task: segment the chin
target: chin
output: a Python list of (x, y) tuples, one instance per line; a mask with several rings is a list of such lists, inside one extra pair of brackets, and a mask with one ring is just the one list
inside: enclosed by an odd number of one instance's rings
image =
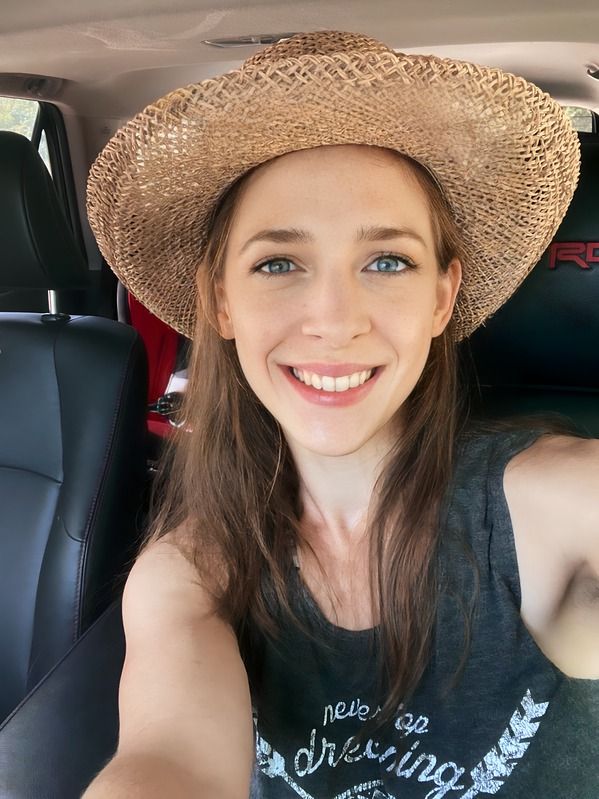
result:
[(315, 435), (316, 431), (312, 431), (312, 435), (307, 436), (303, 430), (299, 435), (294, 435), (291, 431), (287, 437), (292, 449), (296, 446), (315, 455), (333, 458), (353, 455), (361, 450), (382, 446), (386, 448), (391, 444), (391, 431), (386, 424), (382, 429), (371, 431), (365, 431), (360, 435), (356, 435), (356, 431), (336, 431), (334, 435), (329, 431), (322, 431), (322, 435)]
[(363, 441), (357, 442), (354, 445), (346, 440), (343, 442), (325, 442), (312, 443), (314, 442), (305, 443), (299, 442), (302, 447), (314, 454), (324, 457), (328, 457), (332, 458), (352, 455), (362, 449), (367, 442)]

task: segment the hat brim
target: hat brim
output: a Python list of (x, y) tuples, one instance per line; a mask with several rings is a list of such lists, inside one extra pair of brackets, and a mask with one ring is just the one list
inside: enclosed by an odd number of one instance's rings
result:
[(532, 269), (553, 238), (573, 196), (579, 176), (580, 149), (577, 135), (564, 111), (550, 96), (524, 79), (496, 69), (436, 57), (374, 52), (306, 55), (242, 69), (174, 91), (148, 107), (117, 132), (93, 164), (88, 181), (88, 217), (101, 252), (124, 285), (157, 316), (185, 336), (193, 338), (196, 321), (196, 273), (204, 254), (212, 209), (225, 189), (249, 169), (285, 153), (324, 145), (363, 144), (394, 149), (418, 161), (436, 176), (452, 209), (463, 239), (463, 279), (454, 314), (457, 340), (467, 336), (506, 301)]

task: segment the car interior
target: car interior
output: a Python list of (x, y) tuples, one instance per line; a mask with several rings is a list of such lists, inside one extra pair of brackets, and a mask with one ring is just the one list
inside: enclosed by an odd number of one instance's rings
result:
[(11, 799), (79, 797), (116, 749), (118, 738), (118, 687), (125, 649), (120, 609), (121, 592), (143, 534), (156, 462), (174, 426), (185, 385), (189, 341), (156, 317), (119, 283), (99, 251), (85, 216), (86, 180), (92, 162), (113, 134), (146, 105), (169, 91), (233, 69), (262, 46), (300, 31), (342, 29), (367, 33), (406, 53), (428, 53), (498, 67), (531, 80), (567, 109), (581, 143), (581, 178), (571, 205), (550, 246), (515, 294), (461, 349), (472, 413), (486, 419), (550, 413), (564, 416), (583, 434), (599, 438), (599, 219), (596, 196), (599, 185), (599, 6), (592, 0), (564, 3), (463, 0), (459, 3), (346, 0), (241, 2), (108, 0), (102, 5), (51, 0), (43, 4), (10, 1), (3, 6), (0, 49), (0, 382), (5, 409), (0, 424), (0, 570), (3, 602), (0, 612), (0, 795)]

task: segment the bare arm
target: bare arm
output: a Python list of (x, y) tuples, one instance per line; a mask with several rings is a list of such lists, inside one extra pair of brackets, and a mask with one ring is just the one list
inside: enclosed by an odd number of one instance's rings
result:
[(253, 737), (250, 696), (246, 674), (233, 630), (212, 612), (207, 595), (197, 583), (194, 569), (172, 543), (160, 541), (144, 552), (134, 565), (126, 584), (123, 599), (123, 618), (126, 640), (126, 654), (119, 692), (120, 736), (116, 755), (85, 792), (83, 799), (158, 798), (167, 795), (173, 799), (248, 799), (253, 760)]

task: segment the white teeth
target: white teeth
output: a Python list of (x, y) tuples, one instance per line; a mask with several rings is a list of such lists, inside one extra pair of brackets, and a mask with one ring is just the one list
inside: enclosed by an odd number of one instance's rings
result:
[(326, 375), (322, 375), (292, 368), (292, 371), (295, 377), (302, 382), (319, 390), (330, 392), (343, 392), (363, 384), (372, 376), (374, 370), (370, 369), (339, 377), (334, 377)]

